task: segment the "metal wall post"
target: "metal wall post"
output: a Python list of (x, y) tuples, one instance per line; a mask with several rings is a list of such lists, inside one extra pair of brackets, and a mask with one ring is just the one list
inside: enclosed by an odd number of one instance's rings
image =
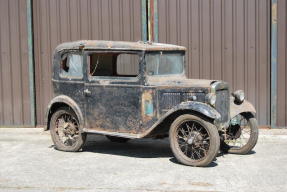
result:
[(147, 33), (148, 35), (147, 22), (147, 0), (143, 0), (141, 1), (142, 9), (142, 15), (141, 19), (142, 23), (142, 39), (143, 41), (147, 41), (148, 40)]
[(32, 0), (27, 0), (27, 21), (28, 39), (28, 53), (29, 71), (29, 84), (30, 102), (31, 120), (31, 126), (35, 127), (36, 126), (36, 122), (35, 103), (35, 94), (34, 75), (34, 63), (33, 44), (33, 25), (32, 20), (33, 22), (32, 13)]
[(277, 80), (277, 0), (272, 0), (271, 17), (272, 17), (271, 20), (271, 127), (274, 128), (277, 126)]
[(151, 41), (158, 42), (158, 23), (157, 4), (157, 0), (147, 0), (148, 8), (147, 12), (148, 16), (148, 40)]

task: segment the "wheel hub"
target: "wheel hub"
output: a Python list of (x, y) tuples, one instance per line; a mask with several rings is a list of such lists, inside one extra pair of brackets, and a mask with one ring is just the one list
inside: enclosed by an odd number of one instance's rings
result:
[(205, 128), (200, 124), (194, 121), (188, 121), (179, 126), (177, 134), (178, 142), (181, 151), (188, 157), (192, 159), (197, 160), (201, 159), (205, 157), (209, 149), (209, 135)]
[(62, 142), (66, 145), (72, 145), (76, 140), (77, 134), (78, 134), (76, 125), (72, 122), (71, 118), (67, 119), (67, 117), (61, 117), (58, 121), (58, 134)]

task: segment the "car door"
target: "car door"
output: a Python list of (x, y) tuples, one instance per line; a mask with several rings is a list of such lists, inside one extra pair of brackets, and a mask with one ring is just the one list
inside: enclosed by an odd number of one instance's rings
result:
[(88, 52), (86, 55), (86, 59), (88, 76), (85, 84), (86, 108), (86, 128), (98, 131), (104, 131), (126, 133), (137, 133), (140, 126), (140, 111), (141, 81), (139, 77), (139, 65), (140, 57), (139, 53), (133, 52), (114, 52), (110, 53), (102, 52)]
[(84, 69), (83, 60), (83, 56), (81, 52), (75, 51), (68, 51), (60, 55), (59, 62), (55, 67), (54, 72), (54, 77), (56, 76), (55, 74), (59, 72), (58, 79), (53, 79), (53, 83), (54, 93), (56, 95), (63, 95), (67, 96), (73, 100), (77, 104), (81, 111), (84, 111), (85, 107), (83, 102), (84, 98), (84, 86), (85, 82), (84, 79), (85, 79), (83, 71), (86, 69)]

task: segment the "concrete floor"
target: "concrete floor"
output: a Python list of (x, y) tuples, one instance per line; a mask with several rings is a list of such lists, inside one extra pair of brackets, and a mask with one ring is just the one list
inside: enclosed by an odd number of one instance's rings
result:
[(104, 192), (108, 191), (121, 192), (140, 192), (144, 191), (151, 192), (179, 192), (228, 191), (287, 191), (287, 130), (260, 130), (259, 142), (251, 155), (235, 155), (227, 154), (218, 158), (210, 167), (202, 168), (189, 167), (177, 163), (170, 150), (168, 140), (134, 140), (126, 144), (118, 144), (109, 142), (105, 137), (92, 135), (88, 137), (88, 141), (83, 152), (73, 153), (56, 151), (52, 146), (49, 132), (44, 132), (40, 129), (22, 129), (2, 128), (0, 132), (0, 191), (32, 191), (54, 191), (59, 192), (82, 191), (95, 191)]

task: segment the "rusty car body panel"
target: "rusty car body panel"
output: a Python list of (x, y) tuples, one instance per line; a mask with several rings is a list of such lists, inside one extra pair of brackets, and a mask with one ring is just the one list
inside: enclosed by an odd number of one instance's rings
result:
[[(168, 127), (174, 118), (183, 113), (195, 113), (216, 123), (218, 130), (228, 126), (231, 118), (240, 113), (247, 112), (256, 113), (255, 109), (249, 102), (245, 101), (241, 104), (237, 105), (230, 97), (228, 84), (222, 81), (193, 79), (187, 79), (184, 69), (182, 73), (176, 75), (156, 76), (149, 75), (146, 70), (147, 66), (146, 55), (150, 53), (172, 53), (185, 54), (186, 48), (181, 46), (147, 42), (125, 42), (84, 40), (82, 41), (70, 42), (59, 45), (55, 50), (53, 62), (53, 75), (52, 80), (55, 98), (49, 103), (46, 115), (46, 125), (45, 130), (49, 130), (49, 123), (51, 115), (59, 108), (63, 106), (67, 106), (71, 107), (78, 117), (81, 131), (100, 134), (130, 138), (135, 138), (150, 137), (167, 133)], [(88, 73), (88, 66), (87, 55), (91, 53), (130, 53), (138, 55), (139, 59), (139, 74), (135, 77), (113, 78), (101, 77), (91, 78)], [(59, 75), (62, 58), (65, 53), (72, 53), (81, 55), (83, 58), (83, 74), (82, 78), (62, 77)], [(207, 98), (208, 94), (215, 94), (217, 99), (213, 106), (208, 103)]]

